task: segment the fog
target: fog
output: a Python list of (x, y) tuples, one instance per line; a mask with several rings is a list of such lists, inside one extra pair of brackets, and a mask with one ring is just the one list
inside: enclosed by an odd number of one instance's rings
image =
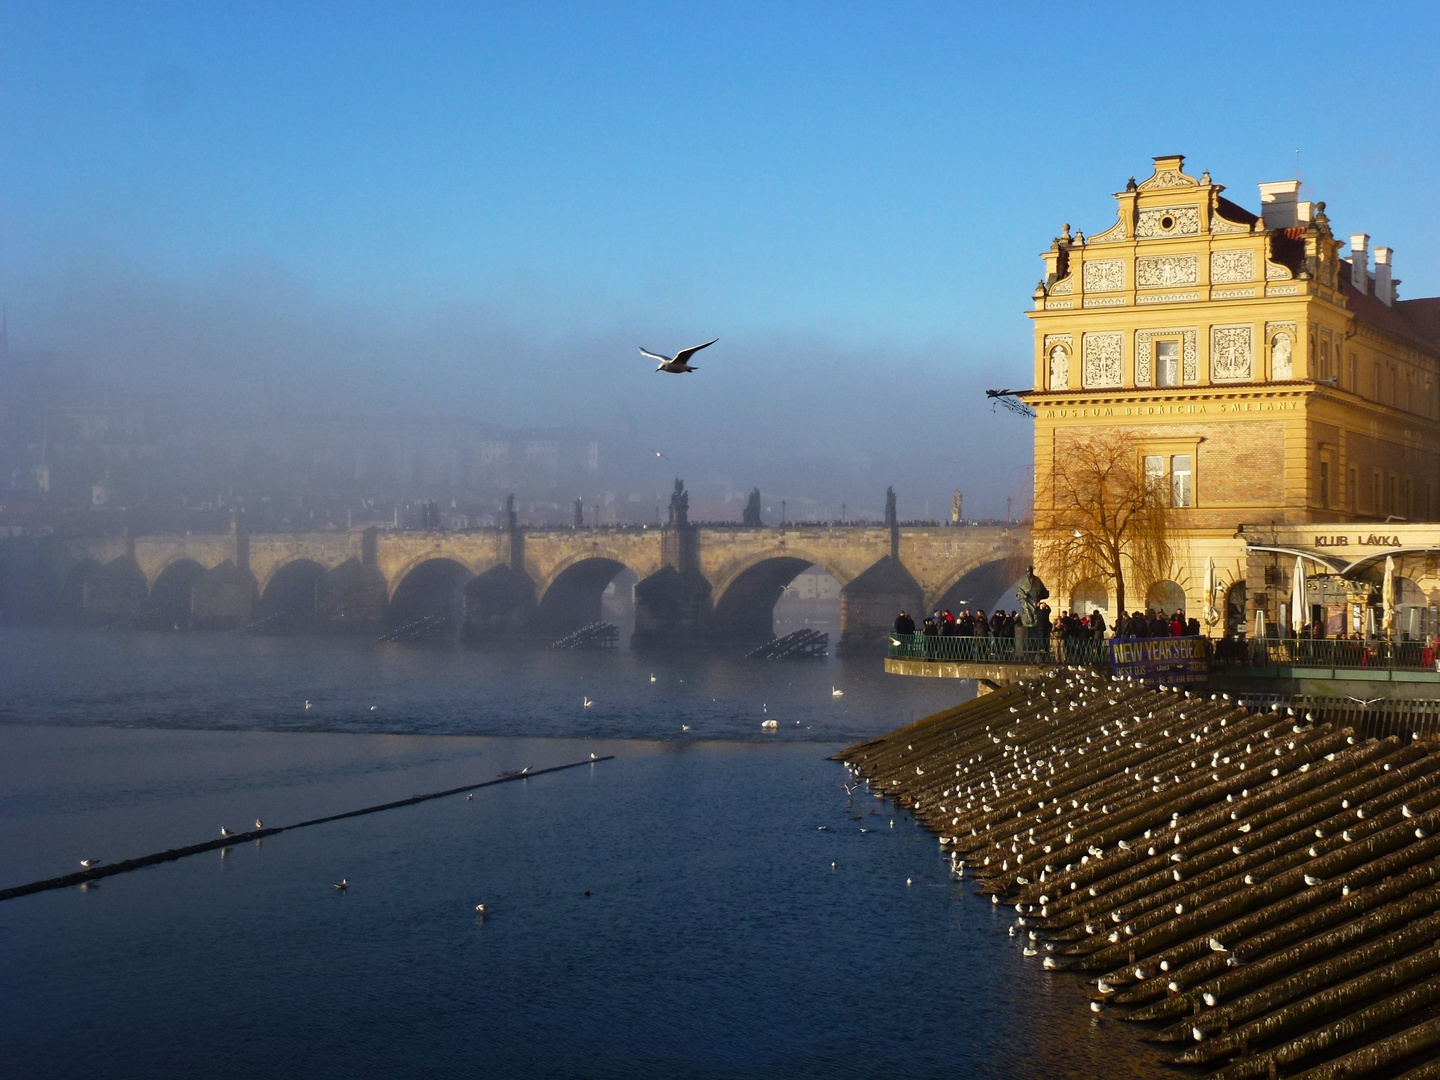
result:
[[(520, 277), (479, 296), (439, 300), (324, 295), (297, 274), (263, 263), (169, 277), (97, 260), (78, 260), (50, 276), (22, 282), (9, 303), (9, 350), (13, 360), (41, 351), (75, 357), (86, 376), (51, 388), (50, 408), (134, 398), (190, 423), (215, 418), (263, 441), (283, 416), (287, 435), (299, 436), (318, 423), (386, 423), (419, 433), (438, 423), (588, 433), (600, 443), (598, 472), (582, 481), (551, 478), (554, 499), (595, 498), (599, 489), (659, 493), (680, 475), (711, 518), (725, 516), (713, 500), (758, 486), (774, 521), (787, 499), (790, 517), (880, 516), (885, 486), (895, 485), (901, 518), (948, 518), (953, 489), (965, 492), (965, 518), (1002, 518), (1009, 496), (1022, 506), (1030, 459), (1028, 423), (985, 400), (986, 386), (1024, 383), (1015, 356), (973, 355), (957, 341), (938, 341), (926, 349), (842, 345), (817, 329), (728, 334), (726, 326), (669, 321), (660, 302), (647, 312)], [(636, 346), (667, 353), (715, 337), (720, 341), (694, 358), (695, 374), (659, 374)], [(1028, 330), (1017, 311), (1016, 342), (1024, 343)]]

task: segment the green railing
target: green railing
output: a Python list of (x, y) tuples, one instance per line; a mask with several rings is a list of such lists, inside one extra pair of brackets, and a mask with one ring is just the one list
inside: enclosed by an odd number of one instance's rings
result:
[(1249, 664), (1253, 667), (1369, 668), (1436, 671), (1436, 649), (1422, 641), (1406, 641), (1283, 638), (1259, 638), (1248, 641)]
[(1089, 638), (1064, 638), (1058, 639), (1034, 637), (1018, 648), (1015, 637), (968, 636), (939, 636), (917, 633), (908, 635), (891, 633), (887, 654), (889, 658), (966, 663), (1056, 663), (1093, 666), (1109, 663), (1105, 643)]

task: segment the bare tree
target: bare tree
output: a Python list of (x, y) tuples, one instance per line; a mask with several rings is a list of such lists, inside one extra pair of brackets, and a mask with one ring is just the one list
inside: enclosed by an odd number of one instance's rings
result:
[(1175, 528), (1168, 478), (1147, 478), (1143, 472), (1140, 446), (1132, 436), (1117, 431), (1104, 434), (1077, 438), (1056, 446), (1051, 468), (1037, 467), (1035, 523), (1035, 544), (1038, 560), (1066, 592), (1085, 581), (1097, 579), (1114, 585), (1116, 612), (1126, 610), (1126, 576), (1128, 571), (1142, 583), (1160, 581), (1170, 568)]

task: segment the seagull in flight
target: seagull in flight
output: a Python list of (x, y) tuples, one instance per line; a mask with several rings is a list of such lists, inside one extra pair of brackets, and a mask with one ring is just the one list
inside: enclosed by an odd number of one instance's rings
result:
[(683, 373), (698, 370), (688, 364), (695, 353), (714, 344), (719, 339), (713, 339), (704, 344), (684, 349), (677, 353), (673, 358), (665, 355), (652, 352), (642, 347), (638, 347), (641, 354), (649, 358), (661, 361), (656, 371), (664, 371), (670, 373)]

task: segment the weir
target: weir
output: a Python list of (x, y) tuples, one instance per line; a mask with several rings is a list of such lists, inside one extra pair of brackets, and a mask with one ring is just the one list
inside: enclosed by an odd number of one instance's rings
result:
[(604, 755), (583, 761), (507, 774), (494, 779), (312, 819), (284, 826), (256, 829), (197, 844), (88, 868), (75, 873), (0, 890), (0, 901), (81, 884), (154, 865), (263, 838), (284, 832), (413, 805), (501, 784), (613, 760), (614, 755)]
[(1284, 1076), (1328, 1077), (1435, 1075), (1440, 1059), (1440, 948), (1440, 756), (1417, 738), (1370, 739), (1278, 704), (1252, 712), (1221, 694), (1152, 689), (1088, 671), (1072, 669), (1025, 681), (846, 750), (838, 757), (873, 788), (907, 807), (951, 855), (954, 877), (970, 876), (992, 904), (1012, 907), (1022, 950), (1058, 977), (1081, 975), (1093, 984), (1092, 1010), (1134, 1021), (1137, 1036), (1175, 1046), (1175, 1064), (1201, 1067), (1219, 1080)]

